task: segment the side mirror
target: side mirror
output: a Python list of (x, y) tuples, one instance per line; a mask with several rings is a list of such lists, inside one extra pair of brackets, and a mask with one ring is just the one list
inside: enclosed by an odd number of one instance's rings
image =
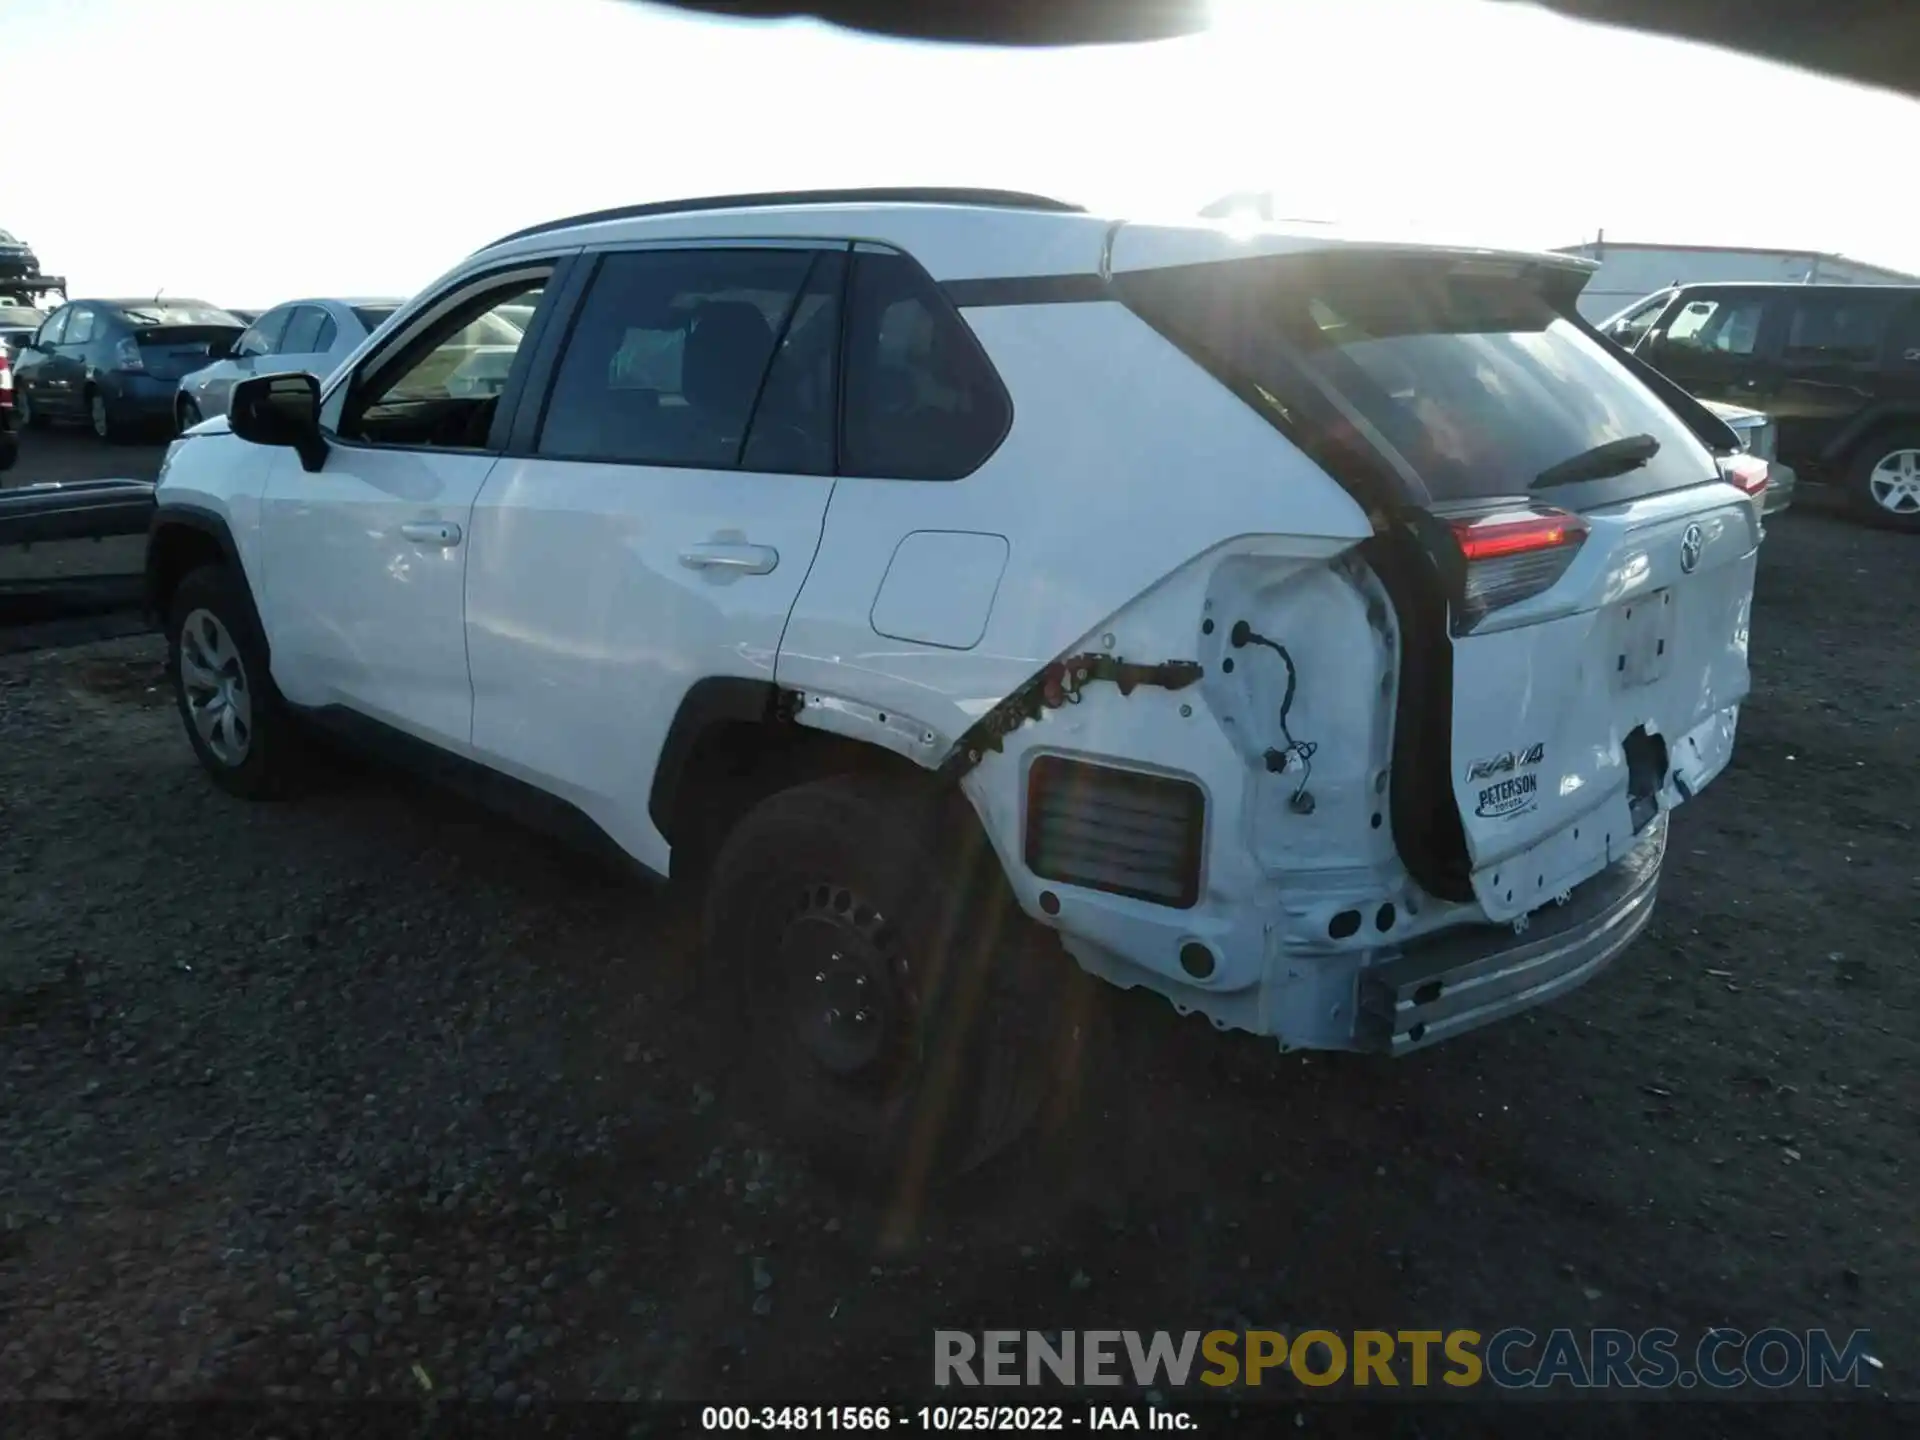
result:
[(320, 383), (313, 375), (300, 373), (272, 375), (241, 380), (233, 387), (229, 407), (229, 424), (234, 434), (249, 443), (294, 448), (308, 473), (320, 470), (329, 451), (319, 425)]

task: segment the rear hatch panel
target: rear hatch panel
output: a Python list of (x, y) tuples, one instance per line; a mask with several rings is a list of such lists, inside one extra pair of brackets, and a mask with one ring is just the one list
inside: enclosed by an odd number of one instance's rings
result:
[(208, 325), (159, 325), (141, 328), (134, 334), (146, 373), (157, 380), (176, 380), (208, 365), (225, 353), (243, 331), (231, 327)]
[[(1423, 667), (1431, 683), (1404, 686), (1396, 728), (1430, 743), (1396, 749), (1395, 834), (1409, 869), (1438, 895), (1478, 901), (1494, 921), (1521, 918), (1623, 857), (1656, 816), (1710, 780), (1727, 762), (1738, 705), (1748, 691), (1747, 642), (1758, 526), (1748, 497), (1720, 479), (1715, 456), (1732, 434), (1690, 398), (1654, 383), (1571, 311), (1586, 272), (1545, 257), (1398, 246), (1329, 248), (1310, 239), (1265, 239), (1239, 258), (1203, 259), (1209, 235), (1173, 242), (1122, 229), (1113, 246), (1114, 287), (1133, 309), (1303, 448), (1371, 510), (1377, 530), (1413, 535), (1415, 545), (1384, 548), (1431, 572), (1412, 585), (1390, 581), (1406, 647), (1445, 648), (1448, 663)], [(1460, 542), (1458, 526), (1517, 515), (1565, 526), (1541, 554), (1486, 556)], [(1401, 828), (1403, 794), (1419, 793), (1412, 810), (1434, 813), (1451, 798), (1461, 823)], [(1566, 479), (1565, 461), (1629, 451), (1617, 469)], [(1416, 750), (1429, 772), (1450, 754), (1452, 774), (1402, 773), (1402, 761)], [(1415, 855), (1414, 830), (1446, 855)], [(1480, 584), (1497, 562), (1501, 583)]]

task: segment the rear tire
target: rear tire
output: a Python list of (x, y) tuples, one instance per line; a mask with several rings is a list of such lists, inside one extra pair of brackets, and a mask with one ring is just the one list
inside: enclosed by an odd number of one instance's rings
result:
[(778, 792), (751, 810), (732, 831), (715, 860), (703, 915), (703, 937), (712, 975), (723, 988), (727, 1018), (744, 1029), (744, 1067), (785, 1130), (828, 1167), (887, 1188), (909, 1213), (930, 1185), (980, 1167), (1028, 1131), (1044, 1109), (1057, 1119), (1064, 1058), (1081, 1055), (1093, 1023), (1077, 967), (1016, 906), (978, 824), (951, 793), (874, 777), (839, 775)]
[(1920, 533), (1920, 427), (1902, 427), (1881, 432), (1857, 448), (1847, 475), (1847, 493), (1855, 511), (1866, 520), (1911, 533)]
[(204, 418), (196, 402), (189, 397), (180, 397), (176, 407), (176, 433), (183, 434)]
[(225, 565), (206, 565), (187, 574), (174, 593), (167, 620), (168, 659), (178, 709), (191, 746), (214, 782), (226, 792), (249, 799), (282, 799), (295, 792), (306, 768), (307, 745), (270, 678), (265, 644), (241, 580)]

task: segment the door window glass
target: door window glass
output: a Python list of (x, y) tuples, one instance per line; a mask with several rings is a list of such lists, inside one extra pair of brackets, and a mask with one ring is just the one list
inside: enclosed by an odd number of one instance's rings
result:
[(1609, 328), (1609, 336), (1617, 343), (1630, 351), (1644, 338), (1671, 301), (1671, 292), (1663, 292), (1632, 309), (1615, 321)]
[(845, 367), (845, 414), (840, 463), (841, 474), (887, 478), (941, 480), (960, 478), (977, 468), (1005, 437), (1012, 411), (1003, 386), (965, 323), (917, 263), (899, 254), (864, 253), (856, 255), (848, 302)]
[(1868, 293), (1853, 294), (1842, 292), (1796, 297), (1784, 351), (1787, 359), (1800, 362), (1873, 363), (1878, 355), (1887, 307), (1882, 297)]
[(317, 343), (321, 327), (329, 320), (325, 312), (314, 306), (301, 306), (295, 308), (283, 335), (275, 348), (275, 353), (282, 354), (303, 355), (319, 352), (323, 347)]
[(66, 335), (63, 343), (76, 345), (89, 343), (94, 337), (96, 329), (96, 314), (91, 308), (77, 305), (71, 313)]
[(776, 347), (816, 260), (811, 250), (710, 250), (613, 253), (602, 260), (558, 368), (536, 448), (542, 456), (707, 468), (737, 468)]
[(314, 337), (310, 353), (327, 353), (333, 349), (338, 338), (338, 326), (332, 315), (320, 310), (321, 323)]
[(233, 353), (235, 359), (259, 358), (275, 353), (291, 317), (291, 309), (282, 308), (269, 311), (247, 329), (236, 343)]
[(541, 300), (547, 276), (522, 277), (474, 290), (397, 348), (375, 356), (359, 377), (342, 416), (341, 437), (383, 445), (486, 449), (497, 405), (520, 351), (525, 330), (501, 313), (512, 309), (524, 322)]
[(1756, 350), (1765, 303), (1759, 297), (1698, 298), (1687, 302), (1671, 322), (1659, 344), (1661, 348), (1688, 353), (1705, 354), (1751, 355)]
[(51, 347), (62, 343), (65, 332), (74, 310), (70, 307), (59, 311), (44, 325), (35, 343), (37, 348)]

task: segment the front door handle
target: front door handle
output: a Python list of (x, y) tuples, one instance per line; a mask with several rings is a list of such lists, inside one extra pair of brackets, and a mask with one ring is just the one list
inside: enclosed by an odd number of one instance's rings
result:
[(747, 574), (767, 574), (778, 565), (778, 551), (770, 547), (739, 543), (707, 543), (693, 546), (682, 552), (679, 558), (682, 565), (692, 569), (724, 570)]
[(448, 547), (459, 545), (462, 538), (461, 526), (451, 522), (412, 522), (401, 525), (400, 534), (411, 542)]

